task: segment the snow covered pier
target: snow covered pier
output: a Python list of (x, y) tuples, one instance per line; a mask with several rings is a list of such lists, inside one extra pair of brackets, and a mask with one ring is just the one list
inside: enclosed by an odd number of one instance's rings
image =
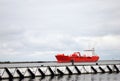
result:
[(38, 76), (43, 77), (48, 76), (65, 75), (79, 74), (88, 73), (112, 73), (114, 72), (119, 73), (120, 71), (120, 60), (103, 60), (105, 61), (92, 62), (88, 63), (90, 62), (76, 63), (65, 63), (49, 62), (9, 62), (5, 63), (1, 62), (0, 65), (0, 79), (4, 79), (6, 78), (8, 79), (19, 78), (23, 79), (21, 78), (29, 77), (34, 78)]

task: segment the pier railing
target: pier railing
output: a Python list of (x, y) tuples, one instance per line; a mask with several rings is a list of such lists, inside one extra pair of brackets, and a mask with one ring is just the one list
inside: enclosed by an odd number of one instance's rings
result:
[(11, 79), (16, 78), (21, 78), (30, 77), (35, 78), (37, 76), (43, 77), (48, 76), (65, 75), (79, 74), (94, 73), (94, 74), (97, 73), (119, 73), (120, 71), (120, 61), (98, 61), (100, 62), (92, 63), (87, 62), (89, 63), (60, 63), (52, 62), (48, 63), (50, 62), (44, 63), (21, 63), (23, 62), (19, 63), (0, 63), (0, 79), (4, 79), (7, 78)]

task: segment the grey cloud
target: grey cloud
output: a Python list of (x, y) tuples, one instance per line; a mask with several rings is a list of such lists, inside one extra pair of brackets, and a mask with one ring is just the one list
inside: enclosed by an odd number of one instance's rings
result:
[[(99, 35), (110, 34), (111, 32), (116, 33), (120, 33), (115, 29), (113, 30), (110, 23), (114, 21), (112, 20), (119, 11), (118, 9), (119, 5), (117, 1), (107, 3), (107, 0), (105, 2), (103, 1), (97, 1), (99, 2), (93, 1), (95, 2), (90, 1), (88, 2), (84, 1), (78, 2), (80, 1), (71, 2), (73, 1), (58, 1), (60, 2), (54, 1), (45, 2), (43, 1), (38, 1), (38, 3), (35, 2), (37, 1), (31, 2), (33, 1), (20, 1), (20, 4), (17, 0), (16, 2), (15, 0), (16, 4), (10, 3), (12, 4), (8, 3), (8, 8), (3, 11), (4, 14), (0, 15), (5, 18), (3, 18), (3, 22), (4, 24), (2, 26), (6, 23), (12, 24), (16, 23), (18, 25), (14, 25), (17, 27), (19, 25), (26, 27), (27, 29), (32, 28), (32, 29), (36, 28), (40, 30), (45, 31), (48, 29), (50, 31), (63, 31), (68, 33), (71, 34), (71, 33), (77, 35), (78, 34), (85, 35), (92, 35), (90, 36)], [(120, 20), (117, 18), (113, 20), (118, 22)], [(74, 31), (73, 33), (73, 30), (77, 32), (77, 34)], [(100, 32), (101, 32), (101, 34), (97, 33)], [(104, 32), (108, 32), (109, 33), (104, 33)], [(3, 7), (4, 8), (5, 8), (4, 4)], [(107, 27), (111, 27), (108, 29)], [(6, 14), (7, 12), (8, 14), (8, 15)], [(95, 33), (90, 33), (93, 32)], [(18, 7), (17, 5), (18, 3)], [(117, 16), (119, 16), (118, 14)], [(39, 3), (41, 4), (38, 4)], [(42, 5), (43, 4), (45, 5)], [(9, 17), (6, 17), (7, 16)]]
[[(120, 35), (119, 29), (120, 31), (120, 23), (119, 25), (120, 17), (120, 7), (119, 5), (120, 1), (118, 0), (100, 0), (102, 1), (92, 0), (93, 1), (85, 0), (82, 1), (78, 0), (74, 1), (72, 0), (62, 0), (58, 1), (54, 0), (51, 1), (47, 0), (48, 1), (41, 0), (43, 1), (35, 0), (37, 1), (29, 0), (24, 0), (18, 1), (11, 0), (13, 1), (5, 0), (7, 1), (1, 0), (0, 3), (0, 46), (0, 51), (2, 51), (2, 56), (0, 56), (0, 58), (5, 57), (4, 54), (9, 55), (8, 53), (12, 54), (13, 52), (14, 57), (19, 56), (20, 54), (24, 55), (22, 56), (23, 58), (25, 53), (26, 54), (30, 56), (34, 55), (34, 52), (38, 51), (36, 52), (43, 51), (41, 52), (50, 51), (61, 51), (72, 50), (72, 51), (76, 50), (84, 49), (92, 39), (95, 39), (110, 36), (111, 34), (110, 41), (112, 38), (119, 41), (119, 37), (116, 37), (117, 39), (113, 38), (117, 35), (118, 36)], [(114, 43), (114, 45), (119, 45), (118, 41), (117, 43)], [(107, 40), (103, 40), (106, 41), (101, 44), (104, 45)], [(32, 58), (33, 57), (28, 57), (28, 59)], [(114, 46), (115, 48), (119, 46)], [(82, 39), (77, 39), (77, 38), (81, 38)], [(104, 49), (108, 49), (110, 48), (106, 48)], [(40, 56), (39, 53), (38, 56)]]

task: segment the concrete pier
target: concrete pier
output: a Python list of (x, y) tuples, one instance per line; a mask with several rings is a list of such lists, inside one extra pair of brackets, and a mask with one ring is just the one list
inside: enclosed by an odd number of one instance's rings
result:
[(72, 64), (74, 63), (65, 63), (49, 62), (40, 63), (38, 62), (14, 62), (4, 63), (0, 63), (0, 79), (5, 79), (5, 78), (9, 79), (18, 78), (22, 78), (20, 79), (27, 77), (35, 78), (37, 76), (43, 77), (48, 76), (65, 75), (79, 74), (90, 73), (107, 73), (105, 72), (109, 73), (113, 73), (114, 72), (119, 73), (120, 71), (120, 60), (114, 60), (110, 61), (104, 61), (92, 62), (76, 63)]

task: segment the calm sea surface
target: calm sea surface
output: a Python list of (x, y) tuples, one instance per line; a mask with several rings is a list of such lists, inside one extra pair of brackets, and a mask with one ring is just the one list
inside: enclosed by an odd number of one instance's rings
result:
[(120, 73), (110, 73), (112, 74), (107, 73), (103, 74), (99, 73), (97, 74), (88, 74), (74, 75), (70, 75), (58, 76), (50, 77), (52, 76), (41, 77), (37, 77), (33, 79), (27, 78), (21, 79), (23, 80), (17, 79), (10, 80), (6, 79), (0, 81), (120, 81)]

